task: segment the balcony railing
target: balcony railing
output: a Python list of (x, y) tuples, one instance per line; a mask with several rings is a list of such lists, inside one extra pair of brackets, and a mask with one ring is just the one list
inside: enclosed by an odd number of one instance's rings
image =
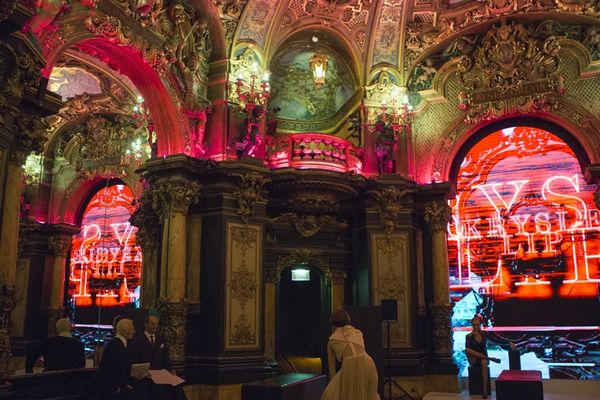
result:
[(353, 172), (361, 175), (363, 166), (362, 157), (362, 149), (355, 147), (351, 142), (332, 135), (313, 133), (300, 133), (296, 134), (290, 134), (273, 137), (268, 137), (266, 142), (267, 148), (267, 163), (270, 168), (284, 168), (288, 167), (300, 169), (322, 169), (340, 172)]

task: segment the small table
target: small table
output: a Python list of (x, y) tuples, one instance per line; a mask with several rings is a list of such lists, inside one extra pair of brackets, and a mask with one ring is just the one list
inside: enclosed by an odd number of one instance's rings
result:
[(504, 370), (496, 380), (496, 400), (543, 400), (543, 392), (542, 375), (540, 371), (532, 370)]

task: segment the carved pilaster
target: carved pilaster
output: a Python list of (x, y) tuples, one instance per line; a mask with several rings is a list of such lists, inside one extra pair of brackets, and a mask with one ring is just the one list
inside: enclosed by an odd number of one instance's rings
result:
[(276, 269), (266, 269), (264, 272), (264, 279), (266, 283), (268, 283), (279, 284), (281, 277), (281, 271), (280, 271)]
[(344, 285), (346, 281), (347, 275), (347, 273), (343, 271), (335, 270), (331, 270), (325, 275), (326, 280), (329, 284), (336, 285)]
[(165, 342), (168, 347), (170, 358), (175, 365), (184, 363), (186, 354), (185, 350), (188, 304), (186, 300), (182, 299), (178, 302), (173, 302), (169, 299), (161, 298), (158, 302), (158, 308), (161, 318), (161, 331), (164, 337)]
[(190, 206), (198, 202), (200, 190), (200, 185), (195, 182), (167, 182), (159, 182), (156, 186), (152, 188), (152, 207), (162, 218), (166, 218), (170, 213), (181, 214), (186, 214)]
[(444, 202), (432, 202), (426, 206), (424, 215), (425, 221), (428, 224), (430, 232), (442, 231), (446, 231), (447, 225), (450, 220), (451, 216), (451, 208)]
[(451, 319), (453, 312), (453, 308), (451, 304), (431, 304), (429, 307), (433, 320), (433, 337), (434, 351), (437, 356), (441, 356), (448, 359), (451, 355), (453, 350), (453, 343), (451, 323)]
[(385, 229), (386, 233), (392, 233), (399, 223), (398, 219), (401, 212), (404, 208), (401, 203), (402, 199), (407, 195), (413, 192), (413, 188), (400, 189), (395, 186), (389, 186), (373, 191), (372, 194), (376, 201), (380, 216), (380, 219)]
[(238, 204), (238, 208), (236, 212), (240, 215), (243, 222), (248, 224), (248, 219), (254, 214), (254, 206), (256, 202), (262, 199), (261, 194), (262, 187), (267, 183), (270, 182), (270, 178), (256, 173), (248, 173), (244, 174), (231, 174), (239, 180), (239, 189), (237, 193)]
[(48, 239), (48, 244), (49, 248), (53, 254), (58, 257), (66, 257), (71, 246), (71, 239), (67, 237), (63, 236), (53, 236)]
[(9, 360), (11, 356), (11, 345), (12, 327), (11, 320), (12, 312), (16, 304), (15, 293), (15, 289), (14, 285), (2, 285), (0, 288), (0, 373), (4, 376), (9, 375)]

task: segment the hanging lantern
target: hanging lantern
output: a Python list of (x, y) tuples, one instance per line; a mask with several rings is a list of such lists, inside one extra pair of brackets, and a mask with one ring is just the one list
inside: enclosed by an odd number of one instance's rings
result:
[(321, 88), (325, 82), (325, 76), (327, 71), (328, 65), (328, 60), (325, 54), (318, 50), (314, 54), (309, 60), (309, 64), (313, 74), (314, 84), (317, 89)]

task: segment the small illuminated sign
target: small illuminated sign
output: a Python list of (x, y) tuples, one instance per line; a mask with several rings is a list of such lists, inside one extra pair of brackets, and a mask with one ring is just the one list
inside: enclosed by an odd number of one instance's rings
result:
[(297, 268), (292, 270), (292, 281), (310, 281), (310, 270), (302, 268)]

